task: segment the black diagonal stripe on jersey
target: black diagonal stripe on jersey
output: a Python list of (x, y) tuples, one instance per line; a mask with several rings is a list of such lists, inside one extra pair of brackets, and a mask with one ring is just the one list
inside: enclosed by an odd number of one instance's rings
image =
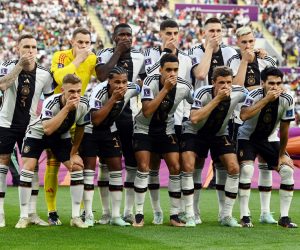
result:
[(18, 60), (11, 60), (4, 62), (2, 65), (5, 67), (9, 66), (11, 64), (17, 64)]
[(254, 98), (259, 95), (263, 95), (263, 89), (258, 89), (251, 91), (249, 95), (250, 97)]
[(107, 49), (103, 49), (99, 51), (98, 50), (97, 57), (98, 57), (107, 51), (112, 52), (113, 54), (114, 49), (112, 48), (105, 48)]
[(205, 88), (201, 90), (197, 93), (196, 98), (200, 100), (203, 96), (204, 94), (208, 93), (212, 93), (212, 88)]
[(147, 74), (149, 74), (153, 72), (158, 68), (160, 67), (160, 61), (156, 62), (150, 69), (149, 67)]
[(55, 97), (52, 101), (49, 101), (45, 107), (47, 109), (51, 110), (54, 106), (55, 105), (58, 103), (59, 103), (59, 96)]
[(233, 60), (238, 59), (240, 60), (240, 55), (238, 54), (233, 56), (228, 60), (227, 65), (228, 66), (230, 66)]
[(272, 57), (268, 56), (267, 56), (263, 59), (267, 61), (268, 61), (274, 66), (276, 66), (276, 62)]
[(155, 80), (159, 80), (160, 76), (159, 74), (154, 74), (156, 75), (149, 76), (145, 78), (143, 85), (148, 86), (149, 86), (152, 81)]
[(273, 131), (276, 124), (278, 114), (279, 98), (278, 98), (273, 102), (269, 102), (265, 107), (261, 109), (257, 122), (255, 129), (250, 137), (252, 139), (256, 139), (260, 140), (263, 139), (267, 139), (270, 135), (272, 131)]
[(89, 106), (89, 102), (88, 99), (82, 96), (80, 98), (80, 102), (84, 104), (86, 104), (87, 108)]
[(107, 87), (106, 87), (102, 89), (98, 91), (98, 92), (95, 96), (96, 99), (101, 100), (104, 95), (108, 93), (108, 91)]
[(288, 101), (289, 106), (291, 106), (293, 103), (293, 98), (288, 94), (284, 93), (283, 92), (280, 96), (284, 98)]
[(47, 72), (51, 74), (50, 70), (38, 64), (37, 67), (38, 68)]
[(150, 49), (146, 49), (144, 52), (144, 55), (145, 57), (150, 55)]
[(177, 78), (177, 83), (183, 84), (188, 86), (190, 90), (193, 90), (193, 88), (191, 84), (187, 81), (180, 77)]
[(213, 109), (203, 127), (198, 131), (198, 135), (205, 137), (209, 135), (211, 136), (216, 135), (216, 133), (220, 130), (223, 125), (225, 119), (228, 113), (229, 107), (230, 109), (231, 99), (228, 100), (224, 101), (223, 101), (219, 103), (217, 107)]
[(232, 92), (239, 92), (248, 93), (246, 89), (242, 87), (239, 87), (235, 86), (232, 88)]

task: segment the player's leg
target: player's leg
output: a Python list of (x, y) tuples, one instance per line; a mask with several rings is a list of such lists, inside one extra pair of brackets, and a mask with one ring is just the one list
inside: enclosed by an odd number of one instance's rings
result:
[(194, 196), (193, 207), (194, 205), (195, 223), (197, 224), (201, 224), (202, 222), (200, 214), (200, 206), (199, 208), (200, 200), (200, 194), (202, 187), (202, 172), (205, 160), (205, 158), (200, 158), (196, 157), (195, 167), (193, 175), (194, 187)]

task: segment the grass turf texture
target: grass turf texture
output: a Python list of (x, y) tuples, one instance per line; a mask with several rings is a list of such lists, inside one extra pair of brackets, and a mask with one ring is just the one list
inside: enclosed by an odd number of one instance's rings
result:
[[(300, 235), (300, 229), (288, 229), (280, 227), (276, 225), (262, 225), (258, 222), (260, 213), (259, 198), (259, 194), (256, 190), (252, 192), (250, 206), (254, 228), (229, 228), (220, 226), (217, 220), (217, 203), (215, 190), (204, 190), (201, 194), (201, 211), (203, 223), (195, 228), (175, 228), (169, 226), (168, 200), (168, 194), (166, 189), (161, 189), (161, 196), (162, 206), (164, 210), (164, 225), (156, 226), (151, 224), (152, 220), (152, 213), (149, 200), (149, 194), (146, 198), (145, 211), (145, 226), (141, 228), (128, 227), (124, 228), (107, 225), (96, 225), (94, 228), (84, 229), (73, 228), (69, 226), (71, 211), (71, 205), (69, 188), (60, 186), (58, 196), (58, 207), (60, 218), (63, 224), (62, 226), (46, 227), (37, 226), (33, 225), (26, 229), (15, 229), (14, 227), (17, 222), (19, 214), (18, 192), (17, 188), (10, 187), (7, 191), (5, 203), (6, 219), (6, 228), (0, 228), (0, 249), (144, 249), (252, 249), (300, 249), (299, 237)], [(295, 191), (294, 195), (294, 199), (291, 207), (290, 214), (294, 222), (300, 224), (300, 191)], [(271, 210), (275, 212), (274, 218), (278, 220), (279, 214), (279, 201), (278, 190), (274, 190), (272, 194)], [(38, 202), (38, 212), (42, 219), (46, 219), (46, 206), (44, 200), (43, 190), (41, 187)], [(100, 207), (99, 195), (96, 189), (94, 200), (95, 219), (99, 219), (101, 210)], [(237, 201), (234, 212), (234, 216), (239, 217), (238, 202)]]

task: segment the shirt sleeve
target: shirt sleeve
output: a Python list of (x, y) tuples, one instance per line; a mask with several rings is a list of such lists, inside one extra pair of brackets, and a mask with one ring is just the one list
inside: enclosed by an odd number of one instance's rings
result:
[(142, 88), (141, 95), (141, 101), (150, 101), (154, 99), (153, 86), (153, 79), (152, 81), (148, 78), (146, 78)]
[(80, 105), (78, 110), (79, 114), (76, 123), (77, 126), (86, 126), (84, 125), (90, 124), (91, 120), (90, 109), (88, 104), (88, 100), (84, 97), (81, 97), (81, 100)]
[(53, 88), (53, 79), (50, 73), (47, 78), (46, 80), (45, 78), (45, 83), (43, 89), (43, 91), (42, 91), (44, 95), (44, 96), (48, 96), (52, 95), (54, 91)]
[(295, 120), (295, 113), (294, 100), (291, 95), (284, 94), (285, 96), (289, 96), (283, 100), (285, 100), (285, 108), (283, 113), (282, 116), (281, 120), (284, 121), (291, 121)]
[(229, 59), (227, 64), (228, 64), (227, 66), (231, 68), (233, 72), (233, 76), (236, 76), (237, 75), (240, 64), (240, 59), (236, 58), (236, 56), (232, 56), (234, 57), (231, 57), (231, 59)]
[(99, 94), (99, 90), (97, 87), (96, 89), (92, 89), (94, 90), (92, 91), (89, 99), (89, 106), (91, 111), (95, 111), (101, 109), (103, 105), (102, 101), (98, 98), (97, 97), (98, 92)]
[(201, 60), (202, 56), (203, 58), (204, 52), (201, 50), (203, 49), (197, 48), (193, 49), (192, 48), (189, 52), (189, 56), (191, 57), (192, 63), (192, 67), (194, 67), (199, 64), (200, 64)]
[(12, 63), (8, 64), (8, 62), (4, 62), (0, 64), (0, 77), (2, 77), (10, 73), (14, 67), (15, 67), (16, 63)]
[(43, 102), (43, 106), (41, 112), (41, 119), (42, 121), (51, 119), (52, 118), (55, 116), (54, 111), (56, 106), (56, 102), (52, 99), (47, 99)]
[(199, 89), (195, 91), (193, 100), (191, 109), (193, 110), (195, 109), (199, 109), (204, 107), (203, 100), (203, 99), (205, 95), (201, 95), (203, 96), (200, 98), (197, 97), (197, 96), (199, 92), (202, 88), (199, 88)]
[(96, 67), (100, 65), (106, 64), (110, 59), (112, 57), (112, 53), (108, 52), (110, 51), (103, 49), (105, 50), (100, 50), (97, 54), (97, 58)]
[(244, 103), (243, 102), (242, 107), (249, 107), (254, 105), (257, 101), (257, 100), (250, 95), (251, 91), (245, 98)]

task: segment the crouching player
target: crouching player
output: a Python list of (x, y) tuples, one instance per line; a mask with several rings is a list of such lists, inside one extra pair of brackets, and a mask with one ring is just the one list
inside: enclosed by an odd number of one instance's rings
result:
[(86, 126), (81, 148), (80, 146), (80, 153), (84, 160), (85, 170), (85, 182), (84, 201), (86, 214), (85, 223), (89, 226), (93, 226), (94, 222), (92, 210), (93, 191), (94, 187), (93, 183), (96, 163), (96, 157), (98, 156), (107, 164), (109, 171), (109, 187), (112, 209), (110, 224), (121, 226), (127, 226), (131, 224), (124, 221), (120, 215), (120, 209), (122, 198), (122, 192), (123, 188), (122, 181), (122, 163), (121, 165), (122, 150), (118, 132), (115, 123), (116, 120), (132, 97), (136, 96), (140, 93), (140, 89), (139, 85), (128, 82), (128, 75), (127, 70), (118, 66), (116, 66), (110, 70), (107, 81), (100, 84), (94, 88), (91, 94), (89, 102), (91, 109), (91, 119), (94, 127)]
[[(283, 92), (282, 84), (283, 76), (282, 72), (275, 67), (267, 67), (261, 73), (262, 87), (251, 91), (247, 97), (241, 109), (240, 118), (244, 121), (243, 125), (239, 128), (238, 137), (238, 156), (241, 168), (240, 175), (240, 192), (249, 202), (251, 180), (253, 175), (254, 167), (254, 160), (258, 154), (267, 162), (269, 168), (277, 171), (281, 178), (280, 188), (279, 192), (280, 198), (280, 218), (277, 225), (289, 228), (296, 228), (297, 226), (288, 216), (290, 205), (292, 200), (294, 187), (293, 168), (293, 162), (286, 153), (286, 148), (290, 121), (295, 120), (294, 109), (294, 101), (291, 95)], [(241, 208), (241, 224), (245, 227), (253, 227), (248, 208), (248, 201)], [(280, 137), (277, 136), (279, 127)], [(272, 186), (271, 182), (268, 186)]]
[[(80, 205), (83, 195), (83, 163), (78, 154), (78, 150), (84, 131), (84, 125), (90, 123), (90, 118), (88, 100), (81, 96), (81, 90), (82, 86), (81, 81), (78, 77), (72, 74), (68, 74), (63, 78), (62, 93), (48, 98), (44, 103), (40, 117), (29, 125), (24, 140), (22, 151), (23, 168), (21, 172), (19, 191), (20, 211), (20, 218), (15, 228), (25, 228), (29, 225), (28, 210), (32, 187), (32, 180), (34, 173), (34, 169), (41, 154), (44, 149), (50, 148), (59, 161), (63, 163), (70, 171), (71, 179), (71, 186), (70, 186), (72, 205), (72, 218), (70, 222), (71, 226), (82, 228), (87, 228), (80, 218)], [(70, 129), (75, 122), (77, 126), (75, 133), (73, 146), (71, 142)]]

